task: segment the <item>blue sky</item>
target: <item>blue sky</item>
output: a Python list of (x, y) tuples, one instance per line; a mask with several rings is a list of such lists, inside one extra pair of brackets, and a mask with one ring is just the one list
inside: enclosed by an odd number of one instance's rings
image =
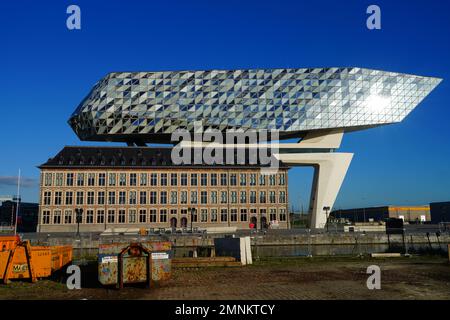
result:
[[(28, 180), (23, 189), (23, 200), (38, 201), (38, 165), (57, 153), (64, 145), (86, 145), (101, 144), (80, 142), (67, 124), (68, 117), (97, 80), (112, 71), (147, 71), (193, 69), (264, 68), (340, 66), (355, 66), (439, 77), (445, 80), (401, 123), (345, 135), (340, 151), (356, 153), (335, 205), (342, 208), (365, 205), (398, 204), (424, 204), (434, 201), (450, 200), (450, 125), (450, 80), (450, 2), (438, 0), (414, 1), (349, 0), (345, 1), (245, 1), (241, 0), (221, 1), (126, 1), (120, 0), (98, 1), (30, 1), (17, 0), (0, 2), (0, 116), (0, 194), (15, 193), (14, 178), (19, 168)], [(290, 173), (290, 199), (295, 208), (308, 205), (312, 169), (293, 169)], [(380, 5), (382, 15), (382, 30), (366, 29), (366, 8), (371, 4)], [(66, 9), (72, 3), (81, 7), (81, 30), (71, 31), (66, 28)]]

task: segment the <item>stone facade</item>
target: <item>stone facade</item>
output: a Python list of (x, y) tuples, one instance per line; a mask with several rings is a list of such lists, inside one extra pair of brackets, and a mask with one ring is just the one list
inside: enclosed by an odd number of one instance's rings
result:
[(102, 168), (74, 166), (59, 166), (43, 165), (41, 169), (39, 222), (38, 232), (75, 232), (77, 228), (75, 209), (83, 209), (80, 232), (93, 231), (97, 232), (112, 228), (191, 228), (191, 218), (194, 227), (201, 229), (222, 226), (234, 226), (240, 229), (248, 228), (252, 221), (258, 228), (266, 226), (288, 228), (288, 193), (287, 168), (281, 168), (275, 174), (263, 174), (259, 168), (245, 167), (192, 167), (188, 168), (178, 167), (127, 168), (115, 167)]

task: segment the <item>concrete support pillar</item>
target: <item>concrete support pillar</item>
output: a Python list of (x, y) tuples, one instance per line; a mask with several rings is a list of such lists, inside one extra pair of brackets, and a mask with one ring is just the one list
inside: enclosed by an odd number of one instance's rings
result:
[(324, 228), (326, 223), (326, 211), (322, 209), (329, 206), (331, 211), (353, 156), (353, 153), (289, 153), (287, 154), (277, 154), (276, 157), (284, 163), (293, 166), (313, 166), (315, 170), (313, 180), (310, 205), (311, 223), (311, 229)]

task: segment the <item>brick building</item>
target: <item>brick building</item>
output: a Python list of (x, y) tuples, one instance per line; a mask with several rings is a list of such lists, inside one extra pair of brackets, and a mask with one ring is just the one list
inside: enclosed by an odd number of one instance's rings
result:
[(249, 164), (233, 165), (174, 165), (171, 159), (171, 148), (129, 147), (65, 147), (56, 156), (40, 166), (41, 171), (39, 221), (38, 232), (69, 232), (77, 230), (76, 210), (82, 209), (82, 218), (79, 231), (101, 231), (111, 228), (149, 228), (156, 227), (189, 228), (192, 224), (201, 229), (220, 226), (234, 226), (239, 229), (248, 228), (251, 222), (258, 227), (288, 228), (288, 199), (287, 166), (281, 166), (276, 173), (264, 174), (261, 170), (262, 166)]

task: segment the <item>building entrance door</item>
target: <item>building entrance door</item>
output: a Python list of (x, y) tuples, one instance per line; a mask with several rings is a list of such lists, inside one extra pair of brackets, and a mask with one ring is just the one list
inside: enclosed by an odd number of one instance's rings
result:
[(187, 219), (186, 217), (182, 217), (181, 220), (181, 226), (182, 228), (186, 228), (187, 226)]
[(266, 229), (267, 227), (267, 218), (265, 217), (261, 217), (261, 229)]
[(177, 219), (174, 217), (173, 216), (170, 220), (170, 227), (172, 228), (176, 228), (177, 226)]
[(257, 226), (257, 219), (254, 215), (252, 218), (251, 216), (250, 223), (251, 224), (253, 225), (253, 228), (256, 228)]

